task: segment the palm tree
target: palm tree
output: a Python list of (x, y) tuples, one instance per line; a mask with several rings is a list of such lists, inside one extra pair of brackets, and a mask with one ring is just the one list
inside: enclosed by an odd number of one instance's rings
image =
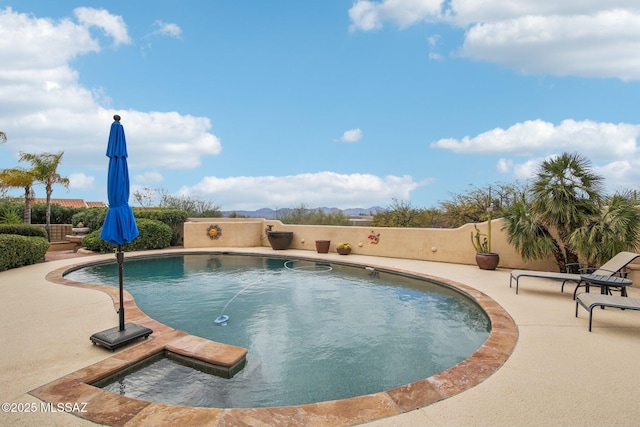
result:
[(13, 168), (9, 169), (0, 170), (0, 187), (5, 188), (19, 188), (24, 189), (25, 205), (23, 216), (23, 221), (29, 225), (31, 222), (31, 208), (30, 203), (34, 195), (33, 186), (35, 179), (31, 171), (21, 168)]
[(591, 220), (573, 232), (570, 239), (571, 243), (586, 259), (593, 266), (601, 265), (621, 251), (628, 251), (635, 252), (640, 246), (640, 205), (637, 199), (629, 192), (622, 192), (614, 195), (605, 200), (601, 215)]
[(600, 212), (599, 208), (601, 199), (601, 185), (603, 178), (590, 171), (590, 162), (584, 157), (576, 153), (570, 154), (564, 153), (558, 157), (543, 162), (538, 171), (538, 175), (533, 184), (532, 191), (534, 199), (532, 206), (533, 210), (547, 226), (554, 227), (564, 248), (567, 263), (578, 263), (578, 256), (570, 243), (569, 239), (572, 232), (583, 225), (589, 220), (598, 217)]
[(547, 226), (546, 227), (533, 212), (532, 205), (524, 192), (515, 197), (513, 204), (506, 210), (503, 217), (504, 223), (502, 230), (507, 232), (507, 242), (515, 247), (524, 259), (540, 259), (552, 254), (559, 266), (565, 264), (565, 258), (560, 245)]
[(69, 179), (61, 176), (57, 173), (57, 169), (63, 156), (64, 152), (60, 152), (55, 154), (49, 153), (43, 153), (38, 155), (20, 152), (19, 161), (29, 161), (32, 165), (32, 173), (36, 181), (44, 183), (46, 192), (46, 230), (50, 237), (51, 196), (54, 184), (62, 185), (67, 189), (69, 185)]
[(505, 224), (503, 228), (508, 233), (508, 241), (516, 246), (524, 259), (537, 259), (553, 255), (561, 272), (567, 272), (567, 264), (578, 264), (579, 258), (571, 240), (571, 235), (575, 230), (600, 217), (601, 213), (601, 189), (602, 177), (591, 172), (589, 160), (576, 153), (570, 154), (564, 153), (558, 157), (544, 161), (539, 168), (530, 190), (530, 194), (519, 203), (515, 203), (505, 215)]
[(7, 137), (5, 132), (0, 131), (0, 143), (5, 143), (7, 141)]

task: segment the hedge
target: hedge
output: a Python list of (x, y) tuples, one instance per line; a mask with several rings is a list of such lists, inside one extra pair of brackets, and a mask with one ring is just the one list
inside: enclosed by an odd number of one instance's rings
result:
[(43, 228), (35, 225), (26, 224), (0, 224), (0, 235), (17, 235), (29, 237), (40, 237), (48, 239), (47, 231)]
[(13, 234), (0, 234), (0, 271), (37, 263), (43, 259), (49, 247), (49, 243), (47, 239), (43, 237), (29, 237)]
[(97, 207), (93, 208), (85, 208), (73, 215), (71, 222), (75, 228), (81, 222), (85, 228), (86, 227), (93, 231), (100, 229), (102, 227), (108, 208), (104, 207)]
[[(170, 245), (181, 245), (180, 237), (184, 222), (186, 222), (188, 216), (186, 211), (160, 208), (156, 209), (149, 209), (133, 208), (132, 210), (137, 221), (141, 219), (148, 219), (160, 221), (168, 225), (172, 231)], [(73, 226), (77, 226), (80, 222), (91, 231), (99, 230), (102, 227), (108, 208), (87, 208), (73, 215), (72, 222)]]
[[(136, 219), (139, 232), (139, 236), (129, 243), (123, 245), (123, 251), (130, 251), (156, 249), (162, 249), (170, 246), (172, 234), (171, 228), (167, 225), (158, 220), (144, 219)], [(113, 247), (108, 243), (100, 238), (101, 229), (92, 232), (85, 236), (83, 240), (83, 246), (92, 251), (104, 253), (111, 252)]]
[(160, 221), (171, 227), (172, 233), (170, 245), (174, 246), (182, 244), (180, 240), (181, 233), (183, 229), (184, 224), (187, 220), (188, 216), (187, 212), (183, 210), (159, 208), (160, 209), (144, 209), (134, 208), (133, 211), (136, 219), (151, 219)]
[[(74, 215), (78, 212), (86, 208), (77, 208), (62, 206), (55, 204), (50, 204), (50, 224), (70, 224)], [(31, 223), (38, 224), (46, 224), (46, 203), (37, 203), (31, 205)], [(24, 204), (22, 204), (22, 210), (24, 210)]]

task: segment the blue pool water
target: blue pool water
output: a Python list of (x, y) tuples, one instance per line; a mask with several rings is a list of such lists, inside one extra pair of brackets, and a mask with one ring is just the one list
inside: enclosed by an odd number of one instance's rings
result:
[[(449, 288), (430, 282), (387, 272), (372, 271), (361, 267), (314, 261), (240, 255), (199, 254), (125, 260), (124, 269), (124, 286), (134, 297), (138, 306), (151, 317), (174, 328), (212, 340), (248, 348), (247, 363), (243, 370), (230, 379), (211, 376), (163, 359), (138, 372), (119, 379), (105, 388), (132, 397), (173, 404), (216, 407), (254, 407), (291, 405), (345, 398), (382, 391), (425, 378), (446, 369), (467, 358), (488, 338), (491, 323), (485, 313), (469, 298)], [(117, 264), (112, 263), (86, 267), (67, 274), (67, 279), (118, 286)], [(222, 315), (230, 317), (226, 326), (216, 325), (215, 319)]]

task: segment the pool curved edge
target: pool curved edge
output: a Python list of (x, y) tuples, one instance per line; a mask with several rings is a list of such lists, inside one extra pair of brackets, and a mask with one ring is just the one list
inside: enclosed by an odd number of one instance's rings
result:
[[(469, 286), (447, 279), (404, 270), (380, 267), (381, 270), (393, 271), (438, 282), (464, 293), (477, 303), (490, 317), (491, 329), (489, 337), (470, 357), (448, 369), (427, 378), (385, 391), (346, 399), (291, 406), (255, 408), (206, 408), (171, 405), (134, 399), (109, 392), (96, 387), (91, 384), (161, 351), (178, 341), (204, 340), (163, 324), (149, 317), (137, 307), (132, 296), (125, 291), (124, 304), (128, 320), (150, 328), (154, 331), (150, 338), (130, 345), (99, 362), (32, 390), (30, 394), (44, 401), (54, 404), (65, 402), (88, 402), (85, 412), (76, 415), (97, 423), (117, 426), (160, 425), (178, 422), (183, 425), (196, 425), (221, 422), (230, 425), (245, 423), (249, 425), (259, 423), (313, 426), (318, 425), (353, 425), (401, 414), (454, 396), (482, 382), (498, 370), (512, 354), (518, 339), (518, 329), (512, 317), (494, 300), (485, 294)], [(97, 262), (84, 262), (56, 269), (47, 274), (46, 279), (53, 283), (102, 291), (111, 296), (117, 308), (119, 299), (118, 287), (81, 283), (64, 278), (65, 273)], [(262, 253), (223, 251), (193, 251), (185, 250), (166, 255), (197, 253), (236, 254), (266, 256)], [(337, 263), (377, 267), (368, 263), (331, 261)], [(127, 254), (130, 258), (155, 256), (147, 254)], [(319, 259), (313, 255), (295, 258)], [(288, 258), (280, 255), (269, 254), (274, 257)]]

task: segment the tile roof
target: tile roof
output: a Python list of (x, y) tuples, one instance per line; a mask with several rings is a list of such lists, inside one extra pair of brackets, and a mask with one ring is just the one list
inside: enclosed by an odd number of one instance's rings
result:
[[(51, 199), (51, 203), (59, 205), (65, 207), (79, 208), (96, 207), (107, 207), (106, 203), (100, 202), (86, 202), (82, 199)], [(36, 198), (31, 200), (33, 204), (39, 203), (46, 204), (46, 198)]]
[(104, 203), (102, 202), (86, 202), (87, 207), (106, 207), (108, 206)]

